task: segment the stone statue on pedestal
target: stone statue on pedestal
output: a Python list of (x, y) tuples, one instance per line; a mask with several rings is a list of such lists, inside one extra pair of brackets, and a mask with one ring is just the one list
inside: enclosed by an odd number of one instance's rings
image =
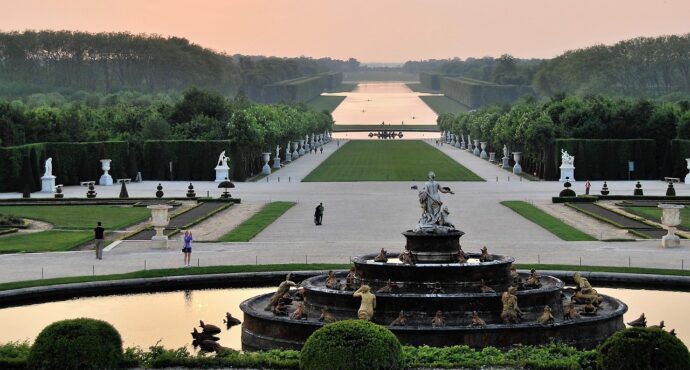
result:
[(45, 171), (44, 175), (45, 177), (52, 176), (52, 156), (45, 161)]
[(440, 197), (440, 193), (447, 193), (454, 194), (449, 188), (440, 186), (435, 180), (435, 173), (431, 170), (428, 175), (429, 180), (425, 184), (423, 188), (419, 193), (419, 200), (422, 211), (422, 215), (417, 226), (414, 229), (415, 232), (438, 233), (446, 233), (456, 228), (448, 221), (447, 217), (449, 213), (447, 207), (443, 207), (443, 203)]
[(228, 158), (225, 154), (225, 150), (220, 153), (218, 161), (217, 166), (221, 167), (227, 167), (227, 162)]
[(367, 285), (362, 285), (358, 290), (353, 293), (353, 297), (361, 297), (361, 303), (359, 308), (357, 312), (359, 319), (364, 320), (371, 320), (374, 314), (374, 310), (376, 306), (376, 296), (370, 292), (370, 287)]

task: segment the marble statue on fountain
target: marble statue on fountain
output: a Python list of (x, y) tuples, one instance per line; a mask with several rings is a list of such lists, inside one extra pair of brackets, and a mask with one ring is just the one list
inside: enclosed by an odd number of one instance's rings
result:
[(455, 194), (447, 187), (441, 187), (439, 183), (435, 181), (435, 173), (431, 170), (428, 174), (428, 180), (425, 184), (422, 190), (419, 191), (419, 200), (422, 211), (422, 215), (417, 226), (412, 230), (421, 233), (429, 233), (444, 234), (449, 232), (455, 230), (455, 227), (448, 219), (449, 212), (447, 207), (443, 205), (440, 197), (440, 193), (444, 193)]

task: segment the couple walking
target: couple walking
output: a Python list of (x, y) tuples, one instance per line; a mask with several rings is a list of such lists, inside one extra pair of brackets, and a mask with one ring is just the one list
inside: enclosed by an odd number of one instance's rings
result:
[(322, 225), (323, 214), (324, 212), (324, 208), (322, 203), (321, 203), (316, 207), (315, 211), (314, 218), (315, 225)]

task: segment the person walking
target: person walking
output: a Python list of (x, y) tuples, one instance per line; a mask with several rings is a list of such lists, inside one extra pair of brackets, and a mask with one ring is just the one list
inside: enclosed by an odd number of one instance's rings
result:
[(323, 148), (321, 145), (320, 150), (320, 154), (323, 154)]
[(184, 234), (183, 241), (183, 246), (182, 251), (184, 255), (184, 265), (187, 267), (191, 267), (190, 263), (192, 250), (192, 242), (193, 238), (191, 230), (186, 230)]
[(315, 216), (315, 221), (316, 225), (322, 225), (323, 216), (324, 210), (323, 204), (321, 203), (316, 207)]
[(104, 243), (104, 227), (103, 229), (102, 224), (99, 220), (96, 225), (98, 226), (94, 229), (95, 249), (96, 253), (96, 257), (98, 260), (102, 260), (102, 255)]
[(586, 195), (589, 195), (590, 191), (590, 189), (591, 185), (589, 181), (587, 180), (585, 184)]

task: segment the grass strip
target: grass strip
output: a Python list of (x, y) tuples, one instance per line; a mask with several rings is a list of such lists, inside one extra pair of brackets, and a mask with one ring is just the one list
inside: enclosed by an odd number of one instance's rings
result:
[(219, 241), (226, 242), (247, 242), (254, 238), (259, 233), (276, 220), (295, 204), (294, 202), (277, 201), (266, 204), (260, 211), (239, 225), (231, 231), (220, 238)]
[(21, 253), (52, 252), (67, 251), (87, 242), (94, 236), (91, 231), (67, 231), (49, 230), (41, 232), (11, 235), (0, 238), (0, 254), (7, 253)]
[(527, 270), (534, 269), (541, 270), (564, 271), (576, 271), (599, 272), (622, 273), (659, 275), (680, 276), (690, 276), (690, 270), (651, 268), (615, 266), (600, 266), (578, 265), (546, 264), (515, 264), (516, 268)]
[(441, 183), (449, 181), (483, 181), (483, 179), (436, 148), (422, 141), (416, 140), (404, 140), (400, 141), (386, 140), (362, 140), (360, 141), (350, 141), (343, 145), (302, 180), (306, 182), (355, 181), (426, 181), (428, 172), (432, 170), (436, 172), (436, 177)]
[(440, 115), (446, 113), (455, 114), (469, 111), (471, 108), (445, 96), (419, 96), (420, 99), (427, 105), (436, 113)]
[(335, 110), (346, 97), (344, 96), (323, 96), (321, 95), (307, 102), (306, 105), (314, 110), (319, 111), (327, 111), (331, 113)]
[[(662, 209), (654, 207), (625, 207), (625, 210), (631, 213), (646, 219), (657, 223), (661, 223)], [(681, 218), (681, 223), (680, 225), (682, 229), (690, 230), (690, 211), (687, 207), (680, 210)]]
[(522, 216), (540, 226), (565, 241), (593, 241), (597, 239), (571, 226), (524, 201), (503, 201), (501, 204), (511, 209)]
[(105, 228), (111, 230), (121, 229), (128, 226), (144, 221), (150, 217), (150, 211), (144, 207), (97, 205), (73, 205), (69, 206), (53, 205), (48, 205), (44, 206), (0, 206), (0, 213), (14, 215), (20, 217), (38, 220), (50, 223), (56, 228), (63, 229), (93, 229), (98, 221), (102, 221)]
[(37, 280), (22, 281), (3, 283), (0, 284), (0, 291), (13, 289), (64, 284), (89, 282), (163, 277), (176, 276), (230, 273), (261, 272), (284, 271), (337, 270), (347, 269), (351, 266), (347, 264), (268, 264), (264, 265), (232, 265), (165, 269), (143, 270), (128, 273), (104, 275), (66, 277)]

